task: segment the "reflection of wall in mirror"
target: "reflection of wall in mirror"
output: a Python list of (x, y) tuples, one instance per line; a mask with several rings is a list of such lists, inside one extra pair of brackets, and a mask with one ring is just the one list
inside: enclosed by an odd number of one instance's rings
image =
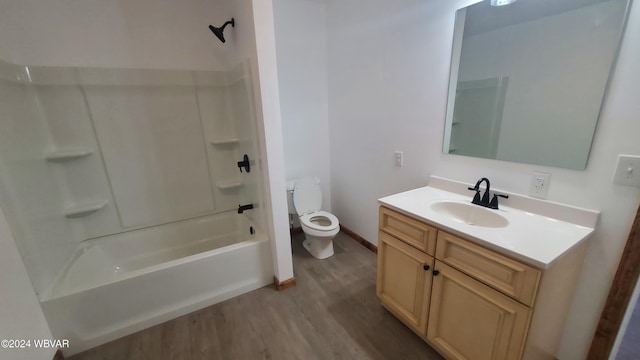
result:
[(582, 169), (586, 163), (610, 67), (617, 47), (621, 21), (627, 4), (621, 1), (610, 1), (547, 17), (470, 36), (464, 38), (462, 55), (460, 60), (459, 81), (465, 81), (492, 78), (506, 75), (510, 77), (505, 103), (499, 142), (496, 159)]

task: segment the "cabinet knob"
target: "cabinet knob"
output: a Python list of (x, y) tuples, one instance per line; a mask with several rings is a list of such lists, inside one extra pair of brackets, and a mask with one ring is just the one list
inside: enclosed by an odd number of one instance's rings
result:
[(425, 270), (426, 271), (430, 269), (430, 266), (426, 264), (423, 266), (424, 271)]
[(434, 277), (435, 276), (439, 275), (440, 271), (439, 270), (435, 270), (434, 268), (433, 273)]

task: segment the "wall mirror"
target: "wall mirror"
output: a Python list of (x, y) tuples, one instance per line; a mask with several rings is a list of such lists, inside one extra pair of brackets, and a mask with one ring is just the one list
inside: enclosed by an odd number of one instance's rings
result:
[(458, 10), (456, 14), (443, 153), (454, 154), (582, 170), (586, 168), (587, 160), (611, 70), (616, 58), (630, 0), (519, 0), (507, 6), (492, 6), (488, 0)]

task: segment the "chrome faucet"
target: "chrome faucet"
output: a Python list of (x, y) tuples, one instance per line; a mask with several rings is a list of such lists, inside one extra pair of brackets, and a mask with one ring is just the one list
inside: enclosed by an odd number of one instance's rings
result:
[[(484, 177), (477, 181), (474, 187), (468, 187), (468, 189), (476, 192), (472, 201), (473, 205), (474, 204), (493, 209), (498, 209), (498, 197), (507, 198), (509, 197), (507, 195), (497, 194), (494, 193), (493, 197), (490, 201), (490, 182), (488, 178)], [(482, 198), (480, 196), (480, 185), (483, 181), (487, 184)]]

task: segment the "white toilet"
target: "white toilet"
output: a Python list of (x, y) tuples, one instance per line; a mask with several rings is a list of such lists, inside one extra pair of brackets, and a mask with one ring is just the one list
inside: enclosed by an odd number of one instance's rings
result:
[(322, 192), (319, 183), (319, 179), (315, 177), (306, 177), (287, 182), (287, 195), (289, 210), (289, 214), (298, 215), (305, 238), (303, 245), (311, 255), (318, 259), (326, 259), (334, 254), (332, 239), (336, 236), (340, 229), (339, 222), (336, 216), (328, 212), (320, 210), (322, 202)]

